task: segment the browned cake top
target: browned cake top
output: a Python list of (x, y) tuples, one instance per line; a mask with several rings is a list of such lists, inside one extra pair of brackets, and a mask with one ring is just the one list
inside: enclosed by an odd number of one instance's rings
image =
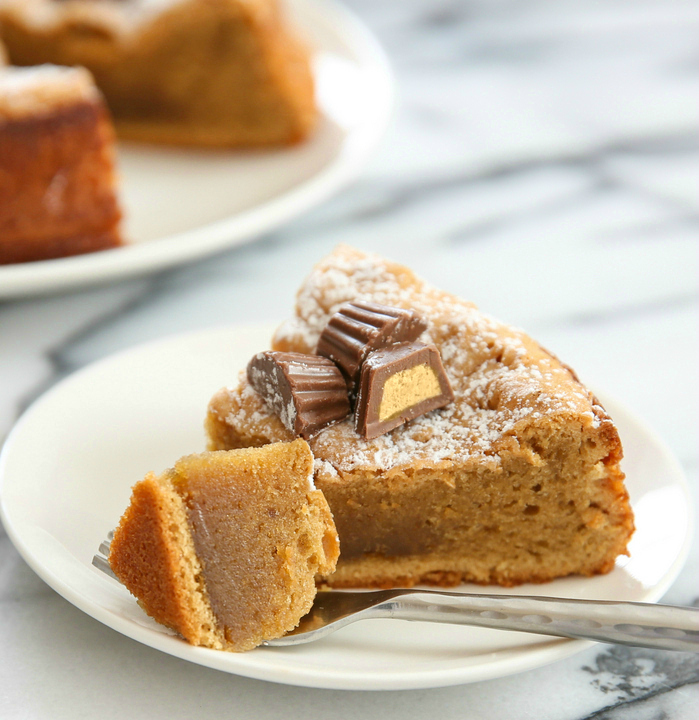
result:
[[(299, 291), (295, 317), (282, 325), (274, 336), (274, 349), (312, 353), (328, 319), (343, 303), (358, 299), (415, 310), (429, 323), (422, 340), (435, 343), (439, 349), (456, 399), (451, 405), (423, 416), (389, 433), (364, 442), (356, 433), (351, 418), (320, 432), (311, 442), (320, 475), (340, 474), (361, 468), (382, 471), (403, 467), (444, 466), (471, 460), (498, 464), (498, 452), (512, 444), (514, 435), (533, 425), (544, 427), (557, 415), (563, 422), (575, 418), (585, 429), (616, 437), (616, 433), (604, 410), (570, 370), (521, 331), (508, 327), (478, 310), (474, 305), (427, 285), (406, 268), (376, 256), (342, 246), (316, 266)], [(264, 406), (259, 397), (243, 378), (241, 387), (227, 389), (229, 412), (227, 423), (277, 439), (288, 439), (289, 433)]]

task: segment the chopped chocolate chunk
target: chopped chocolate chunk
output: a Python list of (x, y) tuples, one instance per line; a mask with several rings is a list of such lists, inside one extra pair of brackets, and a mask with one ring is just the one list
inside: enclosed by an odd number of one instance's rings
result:
[(426, 329), (427, 325), (414, 311), (365, 302), (346, 302), (330, 319), (321, 335), (315, 353), (329, 358), (335, 362), (345, 374), (351, 394), (355, 393), (362, 363), (369, 352), (397, 343), (412, 342)]
[(415, 342), (398, 344), (371, 352), (365, 360), (362, 366), (355, 422), (356, 431), (365, 439), (377, 437), (414, 418), (452, 402), (453, 393), (443, 367), (439, 351), (435, 346)]
[(267, 351), (259, 353), (250, 360), (247, 369), (247, 377), (252, 386), (264, 399), (267, 405), (278, 415), (285, 427), (298, 436), (308, 439), (328, 424), (339, 421), (348, 415), (350, 411), (346, 383), (341, 373), (332, 361), (324, 357), (305, 354)]

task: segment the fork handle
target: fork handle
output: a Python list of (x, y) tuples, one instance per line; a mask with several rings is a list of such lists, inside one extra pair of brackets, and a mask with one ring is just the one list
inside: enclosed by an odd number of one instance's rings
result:
[(468, 625), (606, 642), (661, 649), (699, 652), (699, 608), (627, 602), (618, 602), (501, 595), (479, 595), (432, 591), (415, 591), (407, 590), (371, 609), (370, 617), (393, 617), (399, 619)]

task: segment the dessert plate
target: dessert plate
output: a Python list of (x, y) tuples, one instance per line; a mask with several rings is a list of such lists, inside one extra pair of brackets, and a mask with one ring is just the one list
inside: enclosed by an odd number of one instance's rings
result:
[[(94, 568), (90, 559), (129, 503), (130, 487), (150, 470), (161, 471), (183, 454), (201, 451), (205, 445), (203, 420), (208, 400), (221, 385), (232, 384), (253, 354), (268, 346), (272, 328), (232, 327), (173, 337), (132, 349), (89, 366), (58, 384), (27, 411), (8, 437), (0, 461), (0, 508), (7, 532), (26, 561), (50, 586), (83, 611), (112, 628), (144, 644), (198, 664), (249, 677), (302, 686), (343, 689), (387, 689), (436, 687), (483, 680), (531, 669), (574, 654), (592, 643), (493, 630), (390, 620), (369, 620), (352, 625), (312, 644), (285, 648), (260, 648), (239, 655), (190, 646), (146, 616), (123, 586)], [(594, 578), (568, 578), (537, 586), (523, 586), (501, 592), (608, 600), (656, 601), (664, 594), (681, 569), (691, 541), (691, 498), (680, 467), (658, 438), (614, 402), (605, 399), (605, 405), (617, 423), (625, 446), (625, 469), (638, 527), (632, 542), (630, 558), (621, 559), (612, 573)], [(478, 592), (478, 588), (463, 586), (464, 591)]]
[(371, 34), (352, 13), (334, 0), (287, 0), (288, 9), (297, 29), (315, 51), (314, 66), (318, 103), (322, 112), (319, 126), (309, 141), (289, 149), (250, 151), (199, 151), (141, 145), (120, 145), (118, 157), (125, 217), (125, 234), (130, 242), (124, 247), (92, 254), (47, 261), (0, 266), (0, 298), (37, 294), (128, 277), (182, 264), (258, 237), (318, 204), (355, 178), (376, 146), (388, 122), (393, 98), (393, 82), (385, 54)]

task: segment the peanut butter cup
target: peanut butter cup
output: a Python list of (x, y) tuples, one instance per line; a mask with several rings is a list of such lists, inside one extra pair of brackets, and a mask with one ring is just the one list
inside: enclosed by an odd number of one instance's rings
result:
[(396, 343), (411, 342), (417, 339), (428, 325), (413, 311), (379, 304), (358, 301), (346, 303), (330, 318), (318, 341), (316, 353), (331, 359), (339, 366), (347, 379), (351, 395), (356, 392), (362, 362), (371, 351)]
[(355, 426), (358, 433), (365, 439), (377, 437), (408, 421), (435, 409), (445, 406), (453, 400), (453, 393), (443, 367), (438, 349), (433, 345), (425, 345), (421, 343), (402, 343), (372, 352), (363, 363), (356, 412)]
[(322, 428), (347, 416), (350, 410), (345, 379), (332, 361), (324, 357), (312, 355), (268, 351), (256, 354), (248, 364), (247, 373), (249, 381), (253, 387), (264, 399), (266, 403), (279, 417), (286, 428), (298, 436), (309, 438)]

